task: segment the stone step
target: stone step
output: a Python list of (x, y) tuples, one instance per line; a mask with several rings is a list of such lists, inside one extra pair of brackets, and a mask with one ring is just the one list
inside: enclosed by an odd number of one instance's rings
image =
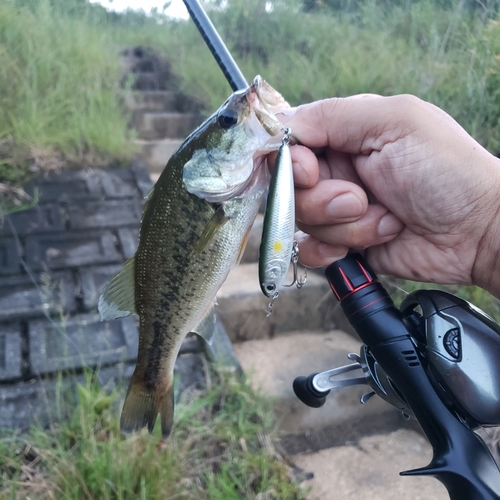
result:
[[(161, 76), (154, 72), (134, 72), (129, 75), (133, 89), (137, 91), (156, 91), (160, 90), (163, 84), (161, 80)], [(123, 83), (128, 84), (127, 80)]]
[(307, 500), (356, 500), (360, 499), (381, 500), (448, 500), (449, 496), (444, 486), (437, 480), (431, 477), (401, 477), (398, 472), (427, 465), (432, 457), (431, 447), (423, 436), (412, 430), (401, 429), (396, 431), (366, 436), (337, 447), (325, 449), (317, 452), (296, 455), (291, 457), (291, 461), (306, 474), (312, 475), (311, 479), (303, 482), (303, 486), (310, 489)]
[(170, 138), (173, 139), (185, 138), (199, 125), (202, 123), (203, 119), (202, 115), (197, 113), (161, 112), (146, 112), (144, 113), (138, 113), (133, 117), (132, 126), (137, 130), (138, 138), (146, 140), (154, 140)]
[[(217, 310), (233, 342), (255, 339), (270, 338), (278, 334), (304, 329), (322, 329), (335, 299), (325, 278), (315, 273), (309, 273), (306, 284), (300, 290), (294, 287), (280, 289), (280, 295), (274, 303), (273, 313), (267, 318), (265, 311), (270, 300), (263, 295), (259, 285), (257, 263), (243, 264), (232, 270), (217, 296), (218, 304)], [(291, 276), (287, 276), (287, 282), (291, 282)]]
[(142, 112), (146, 111), (159, 112), (192, 112), (197, 110), (195, 104), (191, 99), (180, 93), (175, 91), (148, 90), (146, 91), (127, 91), (123, 93), (123, 100), (126, 107), (133, 112)]
[[(307, 376), (312, 373), (324, 371), (352, 363), (347, 356), (350, 352), (359, 353), (361, 342), (350, 335), (339, 330), (324, 331), (320, 330), (305, 329), (270, 339), (258, 339), (234, 344), (236, 354), (244, 371), (250, 375), (252, 385), (276, 401), (276, 409), (280, 422), (280, 431), (291, 438), (283, 437), (283, 443), (289, 453), (314, 451), (343, 443), (343, 438), (349, 435), (359, 435), (387, 430), (394, 430), (408, 425), (398, 411), (378, 397), (373, 397), (364, 406), (360, 402), (361, 395), (372, 391), (368, 385), (353, 386), (332, 391), (321, 408), (311, 408), (302, 403), (294, 394), (292, 386), (293, 380), (298, 376)], [(362, 376), (361, 372), (349, 372), (345, 377)], [(375, 416), (379, 422), (374, 421)]]
[(141, 139), (137, 139), (133, 142), (140, 148), (141, 156), (150, 174), (158, 174), (162, 172), (169, 159), (182, 143), (183, 139), (142, 140)]
[(372, 397), (365, 406), (360, 403), (360, 396), (371, 389), (367, 386), (355, 386), (339, 389), (329, 394), (323, 407), (316, 409), (307, 407), (294, 396), (292, 384), (295, 377), (329, 369), (351, 363), (346, 356), (350, 352), (359, 352), (360, 341), (339, 330), (329, 332), (309, 330), (297, 332), (274, 338), (241, 342), (234, 345), (239, 360), (244, 370), (250, 377), (252, 385), (274, 400), (279, 423), (278, 431), (281, 436), (281, 446), (301, 473), (312, 478), (304, 482), (303, 486), (311, 489), (308, 500), (336, 500), (366, 498), (377, 500), (422, 499), (444, 500), (448, 498), (446, 491), (439, 482), (430, 478), (403, 478), (398, 475), (400, 471), (426, 465), (433, 455), (430, 446), (420, 433), (415, 431), (415, 424), (404, 419), (399, 412), (378, 397)]

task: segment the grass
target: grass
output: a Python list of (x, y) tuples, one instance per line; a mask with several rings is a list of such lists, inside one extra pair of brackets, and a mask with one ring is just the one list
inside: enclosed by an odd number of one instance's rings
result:
[[(211, 17), (249, 81), (259, 72), (294, 105), (320, 98), (367, 92), (383, 94), (413, 93), (444, 108), (493, 153), (500, 152), (500, 99), (498, 91), (499, 74), (500, 29), (490, 2), (484, 2), (484, 8), (471, 9), (471, 2), (441, 2), (428, 0), (388, 2), (380, 0), (329, 2), (338, 8), (303, 11), (304, 2), (297, 0), (275, 0), (271, 5), (264, 0), (231, 0), (224, 2), (213, 0), (207, 4)], [(120, 105), (120, 74), (118, 56), (124, 46), (139, 45), (153, 48), (169, 60), (180, 81), (180, 88), (203, 103), (209, 114), (231, 93), (228, 85), (191, 21), (175, 21), (158, 14), (148, 17), (138, 13), (112, 14), (83, 0), (0, 0), (0, 184), (18, 187), (34, 172), (69, 164), (104, 164), (112, 160), (129, 161), (133, 151), (127, 126), (128, 118)]]
[(120, 434), (117, 416), (117, 392), (109, 394), (99, 389), (92, 376), (88, 376), (86, 382), (78, 387), (79, 404), (71, 413), (70, 419), (53, 426), (48, 430), (34, 428), (25, 436), (6, 431), (0, 439), (0, 499), (121, 499), (183, 499), (238, 500), (242, 499), (297, 500), (305, 498), (305, 493), (292, 478), (291, 469), (275, 449), (275, 421), (270, 402), (252, 390), (246, 382), (238, 381), (220, 371), (213, 371), (211, 388), (203, 393), (187, 397), (176, 407), (176, 419), (172, 435), (165, 443), (156, 431), (153, 436), (143, 432), (125, 438)]
[(445, 285), (433, 283), (428, 283), (416, 282), (408, 280), (397, 279), (385, 276), (380, 278), (397, 306), (402, 302), (406, 295), (417, 290), (425, 290), (429, 289), (440, 290), (453, 294), (473, 304), (481, 309), (490, 316), (500, 325), (500, 301), (488, 292), (483, 289), (476, 286), (450, 285)]
[(64, 163), (103, 164), (113, 159), (123, 160), (130, 157), (131, 145), (127, 130), (127, 118), (118, 102), (119, 86), (119, 61), (112, 49), (113, 43), (106, 31), (91, 20), (86, 9), (77, 17), (60, 2), (41, 0), (31, 2), (0, 0), (0, 108), (2, 112), (0, 123), (0, 182), (18, 186), (36, 171), (59, 167)]

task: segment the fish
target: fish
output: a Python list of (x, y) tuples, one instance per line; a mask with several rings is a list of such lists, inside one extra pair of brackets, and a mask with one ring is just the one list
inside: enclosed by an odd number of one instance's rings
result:
[(290, 132), (287, 128), (278, 152), (268, 194), (264, 219), (262, 238), (259, 253), (259, 280), (261, 289), (265, 296), (275, 300), (279, 293), (279, 289), (283, 284), (291, 262), (294, 245), (295, 223), (295, 210), (294, 187), (292, 163), (289, 145), (289, 138)]
[(289, 106), (281, 95), (258, 75), (248, 88), (232, 94), (218, 110), (186, 138), (168, 162), (148, 197), (144, 207), (137, 252), (105, 286), (97, 305), (103, 321), (135, 314), (139, 316), (139, 343), (137, 363), (128, 388), (121, 414), (120, 427), (124, 435), (147, 427), (151, 433), (160, 414), (162, 438), (167, 438), (171, 434), (174, 412), (174, 397), (173, 376), (175, 361), (184, 338), (190, 332), (197, 333), (210, 344), (215, 326), (214, 300), (231, 269), (238, 264), (268, 184), (268, 176), (265, 159), (268, 152), (279, 149), (283, 128), (274, 113)]

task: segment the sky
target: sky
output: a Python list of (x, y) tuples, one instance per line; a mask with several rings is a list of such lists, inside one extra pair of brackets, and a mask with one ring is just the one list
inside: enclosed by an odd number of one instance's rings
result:
[[(91, 0), (92, 3), (99, 3), (108, 9), (120, 12), (128, 8), (135, 9), (143, 9), (146, 13), (150, 12), (151, 8), (157, 7), (160, 12), (163, 12), (163, 7), (168, 0)], [(189, 15), (184, 5), (182, 0), (171, 0), (171, 5), (165, 12), (167, 15), (178, 18), (188, 19)]]

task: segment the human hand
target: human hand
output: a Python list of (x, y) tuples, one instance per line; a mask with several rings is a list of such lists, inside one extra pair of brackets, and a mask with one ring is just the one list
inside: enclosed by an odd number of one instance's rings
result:
[(349, 248), (366, 249), (365, 256), (375, 272), (421, 281), (479, 285), (500, 296), (500, 264), (496, 265), (500, 242), (500, 162), (477, 143), (444, 111), (413, 96), (382, 97), (371, 94), (342, 99), (327, 99), (298, 107), (293, 116), (283, 119), (302, 145), (292, 147), (296, 193), (296, 212), (301, 263), (311, 267), (325, 266), (345, 256)]

